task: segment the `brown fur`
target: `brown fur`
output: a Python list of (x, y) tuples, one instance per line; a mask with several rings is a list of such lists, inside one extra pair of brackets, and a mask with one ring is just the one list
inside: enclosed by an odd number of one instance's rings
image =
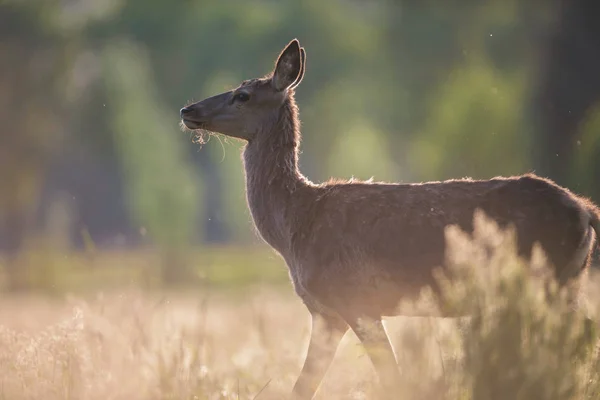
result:
[[(512, 225), (517, 229), (519, 254), (529, 258), (534, 242), (540, 242), (553, 266), (561, 284), (578, 277), (589, 261), (594, 230), (600, 230), (598, 209), (595, 205), (546, 179), (530, 174), (481, 180), (465, 179), (409, 184), (339, 181), (317, 184), (311, 182), (298, 171), (298, 153), (300, 141), (300, 124), (293, 89), (303, 78), (307, 55), (294, 39), (279, 56), (273, 76), (244, 82), (240, 87), (182, 109), (182, 120), (191, 129), (201, 128), (244, 139), (248, 142), (243, 153), (248, 204), (259, 235), (285, 259), (296, 292), (302, 299), (313, 317), (313, 330), (305, 364), (294, 388), (294, 394), (300, 398), (311, 398), (324, 374), (344, 332), (349, 325), (365, 345), (378, 345), (384, 350), (383, 354), (369, 353), (383, 385), (390, 391), (397, 379), (394, 357), (381, 324), (381, 317), (395, 315), (399, 301), (418, 294), (425, 285), (436, 287), (432, 271), (443, 264), (445, 251), (444, 228), (452, 223), (472, 232), (474, 211), (479, 208), (502, 226)], [(368, 321), (369, 327), (380, 335), (368, 338), (359, 328), (359, 320)], [(234, 98), (239, 91), (250, 95), (250, 100), (237, 102)], [(322, 328), (317, 325), (319, 320), (325, 321)]]

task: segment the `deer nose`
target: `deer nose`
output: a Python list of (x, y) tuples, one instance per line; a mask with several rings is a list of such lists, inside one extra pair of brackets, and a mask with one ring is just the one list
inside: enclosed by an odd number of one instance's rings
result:
[(184, 107), (180, 109), (180, 116), (183, 117), (183, 116), (192, 112), (194, 110), (188, 107)]

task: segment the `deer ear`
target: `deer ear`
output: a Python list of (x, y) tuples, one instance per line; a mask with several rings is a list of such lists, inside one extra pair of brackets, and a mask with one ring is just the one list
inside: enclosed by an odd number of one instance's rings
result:
[(293, 39), (280, 54), (277, 60), (273, 74), (272, 83), (275, 90), (282, 91), (287, 89), (299, 79), (302, 69), (302, 55), (298, 39)]
[(305, 74), (306, 66), (306, 52), (304, 48), (303, 47), (300, 49), (301, 53), (301, 69), (299, 74), (296, 80), (292, 85), (290, 88), (293, 89), (298, 86), (301, 82)]

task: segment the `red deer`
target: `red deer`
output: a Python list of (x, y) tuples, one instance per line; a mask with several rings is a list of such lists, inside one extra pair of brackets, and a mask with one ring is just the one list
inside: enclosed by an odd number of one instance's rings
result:
[(190, 105), (179, 110), (185, 128), (223, 134), (247, 141), (243, 151), (247, 200), (252, 217), (260, 236), (281, 255), (287, 265), (294, 288), (312, 316), (311, 336), (304, 364), (293, 389), (294, 397), (302, 399), (312, 398), (330, 365), (340, 341), (348, 328), (352, 329), (366, 349), (386, 393), (393, 393), (399, 374), (395, 357), (382, 323), (382, 317), (398, 315), (397, 306), (401, 300), (417, 295), (424, 286), (437, 287), (432, 270), (445, 263), (445, 226), (456, 225), (468, 232), (473, 230), (473, 215), (478, 208), (503, 227), (510, 224), (516, 229), (519, 252), (525, 257), (530, 256), (534, 243), (540, 243), (562, 284), (579, 277), (588, 265), (596, 232), (600, 230), (599, 212), (595, 205), (546, 179), (530, 174), (481, 180), (463, 179), (409, 184), (351, 181), (335, 181), (319, 184), (311, 182), (299, 170), (300, 121), (294, 95), (306, 72), (306, 52), (294, 38), (280, 54), (272, 73), (265, 77), (245, 81), (237, 88)]

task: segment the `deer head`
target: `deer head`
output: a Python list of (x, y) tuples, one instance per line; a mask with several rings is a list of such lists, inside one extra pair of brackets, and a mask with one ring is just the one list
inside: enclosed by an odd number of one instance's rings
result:
[(185, 107), (180, 110), (181, 121), (189, 130), (204, 130), (251, 141), (263, 132), (268, 132), (277, 121), (283, 104), (292, 94), (295, 88), (303, 79), (306, 61), (306, 52), (300, 45), (298, 39), (293, 39), (281, 52), (276, 62), (273, 72), (266, 77), (244, 81), (237, 88), (208, 98)]

